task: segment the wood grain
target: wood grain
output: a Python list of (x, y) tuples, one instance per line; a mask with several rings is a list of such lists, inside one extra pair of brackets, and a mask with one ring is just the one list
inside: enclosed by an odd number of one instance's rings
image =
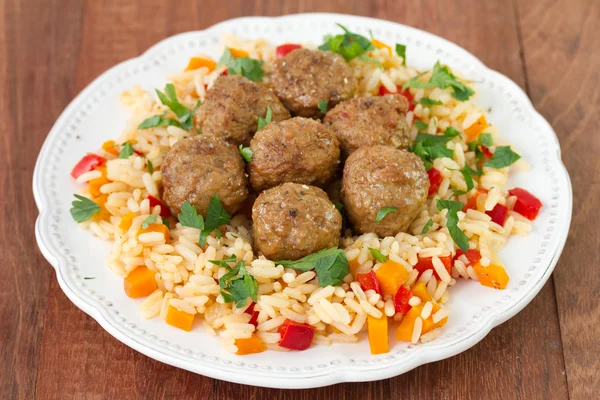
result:
[[(592, 220), (597, 219), (598, 182), (600, 142), (592, 124), (600, 101), (599, 38), (594, 29), (600, 18), (597, 1), (535, 0), (516, 2), (464, 0), (399, 2), (392, 0), (356, 1), (303, 1), (230, 0), (225, 7), (222, 1), (207, 0), (192, 8), (156, 0), (100, 1), (58, 0), (44, 2), (43, 8), (34, 0), (0, 0), (0, 87), (4, 96), (0, 103), (0, 117), (7, 133), (0, 135), (0, 203), (7, 208), (0, 230), (0, 249), (6, 258), (0, 296), (0, 361), (0, 398), (47, 399), (141, 398), (253, 399), (506, 398), (540, 399), (585, 398), (599, 389), (598, 341), (592, 336), (591, 321), (599, 322), (600, 309), (594, 297), (600, 288), (600, 279), (592, 266), (598, 264), (599, 237)], [(293, 391), (264, 389), (217, 381), (164, 365), (135, 352), (108, 335), (95, 321), (76, 308), (61, 291), (51, 268), (33, 246), (36, 211), (30, 187), (35, 158), (50, 127), (67, 103), (101, 72), (119, 62), (138, 55), (160, 39), (184, 31), (202, 29), (223, 20), (245, 15), (275, 15), (314, 11), (347, 13), (382, 18), (418, 27), (456, 42), (479, 57), (486, 65), (506, 75), (529, 92), (535, 104), (557, 130), (563, 147), (563, 156), (572, 176), (575, 196), (572, 233), (555, 274), (531, 304), (518, 315), (494, 330), (480, 344), (452, 359), (426, 365), (399, 377), (378, 382), (342, 384), (320, 389)]]

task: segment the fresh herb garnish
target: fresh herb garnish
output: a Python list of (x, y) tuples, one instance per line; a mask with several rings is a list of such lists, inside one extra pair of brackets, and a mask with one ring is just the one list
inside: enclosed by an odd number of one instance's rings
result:
[(233, 57), (229, 48), (226, 48), (217, 65), (223, 65), (228, 67), (227, 71), (229, 75), (241, 75), (255, 82), (257, 82), (261, 80), (264, 73), (263, 67), (263, 61), (244, 57), (237, 58)]
[(181, 124), (176, 120), (169, 118), (165, 117), (166, 112), (162, 115), (158, 115), (145, 119), (138, 127), (138, 129), (147, 129), (157, 127), (171, 126), (175, 126), (181, 128)]
[(154, 171), (153, 164), (150, 159), (147, 159), (147, 169), (150, 174), (153, 174)]
[(177, 98), (175, 86), (170, 83), (165, 86), (164, 93), (157, 89), (156, 92), (162, 104), (166, 106), (177, 116), (182, 129), (190, 131), (193, 127), (193, 118), (194, 113), (201, 103), (199, 99), (198, 101), (193, 109), (188, 108), (179, 102)]
[(237, 261), (237, 257), (234, 253), (233, 255), (227, 258), (225, 258), (221, 260), (209, 260), (210, 263), (226, 268), (231, 268), (228, 263), (234, 263)]
[(368, 38), (351, 32), (343, 26), (337, 23), (337, 25), (344, 30), (344, 34), (334, 36), (330, 35), (326, 35), (324, 38), (324, 43), (318, 47), (320, 49), (318, 50), (329, 51), (342, 55), (347, 62), (354, 58), (358, 57), (367, 52), (374, 49), (374, 46)]
[(202, 215), (198, 215), (196, 208), (192, 205), (186, 200), (180, 208), (181, 212), (178, 216), (179, 221), (181, 224), (183, 226), (195, 228), (200, 230), (204, 229), (204, 221)]
[(422, 230), (421, 234), (425, 234), (429, 231), (433, 224), (433, 222), (431, 218), (430, 218), (424, 226)]
[(376, 219), (376, 223), (380, 223), (383, 219), (384, 217), (390, 213), (396, 212), (399, 210), (395, 207), (384, 207), (377, 212)]
[(87, 280), (92, 280), (96, 278), (94, 277), (85, 277), (82, 279)]
[(337, 286), (342, 284), (344, 278), (349, 274), (349, 264), (347, 259), (343, 250), (335, 248), (324, 249), (295, 261), (276, 261), (276, 263), (285, 267), (305, 272), (314, 269), (317, 275), (320, 287), (333, 286)]
[(154, 214), (152, 214), (147, 217), (147, 219), (146, 217), (142, 223), (142, 229), (148, 229), (149, 225), (155, 223), (157, 219), (157, 215)]
[(443, 135), (434, 135), (421, 132), (418, 133), (411, 149), (416, 155), (420, 157), (428, 170), (432, 167), (433, 160), (437, 158), (442, 158), (444, 157), (453, 158), (453, 150), (447, 148), (446, 144), (455, 137), (459, 136), (461, 134), (457, 130), (451, 127), (448, 127)]
[(239, 308), (243, 307), (246, 303), (248, 297), (255, 301), (257, 300), (258, 290), (258, 284), (256, 280), (246, 269), (244, 261), (240, 261), (233, 269), (226, 264), (222, 265), (230, 271), (224, 275), (219, 279), (220, 293), (225, 303), (235, 302), (236, 307)]
[(344, 206), (342, 202), (333, 201), (332, 202), (336, 208), (340, 213), (342, 217), (342, 233), (348, 226), (348, 222), (346, 214), (344, 210)]
[(74, 220), (79, 223), (89, 220), (95, 214), (100, 212), (101, 208), (98, 204), (91, 200), (78, 194), (74, 194), (76, 200), (72, 202), (72, 208), (69, 210)]
[(239, 151), (244, 160), (248, 163), (252, 161), (253, 152), (252, 151), (250, 147), (244, 147), (241, 143), (239, 146)]
[(168, 219), (166, 218), (162, 218), (162, 224), (166, 226), (168, 230), (169, 228), (170, 230), (170, 223)]
[(427, 124), (420, 120), (416, 119), (414, 121), (414, 125), (420, 130), (424, 130), (428, 129), (428, 124)]
[(417, 81), (423, 74), (418, 75), (404, 84), (402, 88), (404, 90), (409, 87), (420, 88), (431, 88), (438, 87), (442, 89), (453, 88), (452, 96), (460, 101), (466, 101), (474, 94), (473, 90), (461, 82), (452, 74), (447, 66), (442, 66), (439, 61), (437, 61), (431, 73), (431, 78), (426, 82)]
[(327, 99), (323, 99), (318, 103), (318, 107), (320, 111), (324, 114), (326, 114), (328, 110), (328, 101)]
[(133, 153), (134, 152), (131, 144), (129, 143), (131, 142), (126, 142), (123, 144), (118, 157), (120, 159), (128, 159)]
[(467, 192), (473, 189), (474, 185), (470, 167), (467, 165), (462, 169), (460, 171), (463, 176), (464, 177), (467, 188)]
[(406, 45), (400, 44), (396, 44), (395, 48), (396, 54), (401, 57), (402, 57), (403, 61), (402, 65), (406, 66)]
[(477, 141), (477, 145), (482, 145), (488, 147), (492, 146), (493, 144), (493, 136), (489, 133), (481, 133)]
[(426, 97), (423, 97), (417, 101), (413, 101), (414, 104), (421, 104), (427, 106), (441, 105), (443, 104), (442, 102), (438, 100), (434, 100)]
[(464, 233), (458, 226), (458, 212), (462, 210), (464, 203), (450, 200), (445, 200), (437, 199), (437, 209), (441, 211), (447, 209), (446, 219), (448, 223), (446, 225), (451, 236), (456, 245), (464, 252), (468, 251), (469, 247), (468, 237)]
[(521, 158), (521, 156), (511, 150), (510, 146), (501, 146), (497, 147), (491, 159), (483, 164), (485, 166), (497, 169), (505, 168), (511, 165)]
[[(218, 195), (216, 193), (211, 199), (209, 205), (207, 213), (207, 217), (200, 235), (199, 244), (201, 248), (205, 243), (208, 236), (221, 225), (228, 224), (231, 222), (231, 217), (224, 208), (221, 203)], [(220, 238), (221, 236), (221, 232), (217, 230), (217, 237)]]
[(265, 117), (258, 117), (257, 131), (261, 130), (262, 129), (272, 121), (272, 111), (271, 109), (268, 105)]
[(369, 251), (374, 259), (378, 262), (384, 262), (388, 261), (388, 257), (387, 257), (384, 255), (378, 250), (374, 248), (370, 248), (369, 246)]

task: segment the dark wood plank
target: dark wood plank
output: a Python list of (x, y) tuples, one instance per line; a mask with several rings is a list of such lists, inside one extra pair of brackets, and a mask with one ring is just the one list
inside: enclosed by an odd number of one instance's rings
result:
[[(32, 399), (35, 393), (36, 373), (39, 360), (45, 309), (45, 300), (50, 279), (54, 279), (52, 269), (43, 258), (35, 245), (34, 228), (37, 212), (31, 189), (31, 179), (36, 156), (47, 133), (55, 119), (73, 96), (72, 86), (82, 9), (78, 1), (61, 1), (64, 10), (58, 10), (54, 2), (48, 2), (42, 7), (34, 1), (1, 0), (0, 6), (0, 86), (3, 95), (0, 104), (0, 118), (3, 122), (0, 138), (0, 200), (5, 218), (0, 226), (0, 252), (3, 256), (2, 269), (3, 278), (0, 284), (0, 346), (0, 397), (8, 399)], [(60, 19), (62, 24), (55, 23)]]
[(600, 287), (600, 276), (596, 270), (600, 262), (600, 234), (598, 230), (598, 201), (600, 190), (597, 177), (600, 172), (600, 137), (597, 130), (595, 117), (600, 106), (600, 37), (597, 31), (597, 26), (600, 19), (600, 4), (596, 1), (543, 1), (519, 2), (519, 13), (532, 101), (555, 129), (561, 142), (563, 160), (571, 176), (574, 194), (571, 232), (563, 254), (554, 273), (554, 278), (568, 383), (570, 395), (573, 399), (597, 398), (600, 385), (600, 360), (598, 353), (600, 347), (597, 335), (600, 307), (597, 298)]

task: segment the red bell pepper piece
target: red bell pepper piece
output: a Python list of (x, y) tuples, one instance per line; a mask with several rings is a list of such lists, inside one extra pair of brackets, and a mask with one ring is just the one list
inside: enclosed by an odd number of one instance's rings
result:
[(169, 208), (161, 201), (150, 195), (148, 195), (148, 199), (150, 204), (151, 209), (158, 205), (161, 207), (160, 216), (163, 218), (168, 218), (171, 216), (171, 212)]
[(440, 171), (433, 167), (427, 171), (429, 178), (430, 185), (429, 188), (428, 196), (430, 196), (435, 193), (436, 193), (443, 180), (443, 178)]
[[(402, 90), (402, 86), (397, 86), (397, 92), (395, 93), (403, 95), (407, 100), (409, 104), (408, 111), (413, 111), (415, 107), (415, 105), (413, 101), (414, 99), (408, 88), (404, 90)], [(382, 96), (388, 94), (394, 94), (386, 89), (383, 85), (379, 87), (379, 95)]]
[(464, 206), (462, 211), (465, 212), (469, 209), (472, 209), (477, 210), (477, 198), (482, 194), (487, 194), (487, 190), (483, 189), (477, 189), (477, 190)]
[(106, 159), (95, 154), (88, 153), (75, 165), (71, 172), (71, 176), (76, 179), (84, 173), (91, 171), (97, 167), (105, 163)]
[(279, 328), (278, 331), (281, 335), (281, 339), (278, 346), (294, 350), (305, 350), (309, 348), (312, 343), (314, 337), (315, 327), (309, 325), (300, 323), (287, 319)]
[(373, 290), (380, 294), (381, 292), (380, 284), (374, 271), (371, 270), (367, 273), (360, 274), (356, 274), (356, 279), (359, 283), (364, 291), (369, 290)]
[(398, 290), (393, 299), (394, 306), (397, 313), (400, 313), (405, 316), (412, 307), (408, 302), (412, 296), (412, 291), (403, 286)]
[(486, 211), (486, 214), (490, 216), (493, 222), (497, 223), (501, 226), (503, 226), (506, 220), (508, 212), (508, 208), (505, 206), (501, 204), (496, 204), (496, 205), (492, 210), (488, 211)]
[(282, 58), (293, 50), (302, 48), (302, 46), (298, 44), (284, 44), (277, 47), (276, 48), (276, 54), (277, 58)]
[[(432, 259), (434, 257), (429, 257), (423, 258), (419, 257), (417, 264), (413, 267), (419, 271), (419, 277), (426, 269), (433, 269), (433, 275), (439, 280), (440, 278), (433, 266)], [(445, 257), (439, 257), (449, 274), (451, 273), (452, 261), (452, 256), (447, 256)]]
[(480, 146), (480, 148), (483, 154), (484, 154), (485, 160), (486, 161), (490, 160), (493, 156), (493, 154), (489, 149), (488, 147), (484, 146)]
[(460, 256), (464, 254), (468, 261), (467, 266), (476, 264), (481, 258), (481, 254), (479, 250), (473, 249), (469, 249), (466, 253), (461, 250), (462, 249), (457, 249), (454, 257), (453, 260), (457, 260)]
[(514, 211), (522, 215), (526, 218), (530, 220), (535, 220), (543, 203), (536, 197), (526, 190), (521, 188), (515, 188), (508, 191), (511, 196), (516, 196), (517, 200), (513, 208)]
[(258, 325), (257, 318), (258, 320), (259, 311), (255, 311), (255, 302), (252, 302), (252, 303), (244, 312), (250, 315), (251, 315), (251, 317), (249, 321), (249, 323), (254, 325), (255, 327)]

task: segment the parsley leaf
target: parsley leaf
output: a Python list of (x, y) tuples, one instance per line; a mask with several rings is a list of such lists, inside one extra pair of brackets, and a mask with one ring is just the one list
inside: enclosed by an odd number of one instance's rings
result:
[(82, 279), (87, 280), (92, 280), (96, 278), (94, 277), (85, 277)]
[(142, 229), (148, 229), (149, 225), (155, 223), (157, 219), (157, 215), (154, 214), (150, 214), (142, 223)]
[[(209, 205), (207, 213), (207, 217), (200, 235), (199, 244), (201, 248), (205, 243), (208, 236), (216, 229), (220, 226), (231, 222), (231, 217), (224, 208), (221, 203), (218, 195), (216, 193), (211, 199)], [(221, 232), (217, 230), (217, 235), (220, 237)]]
[(170, 227), (170, 223), (168, 219), (166, 218), (162, 218), (162, 224), (166, 226), (168, 228), (166, 229), (171, 229)]
[(358, 56), (358, 59), (364, 62), (369, 62), (374, 64), (381, 68), (383, 68), (383, 65), (377, 59), (370, 57), (365, 54), (361, 54), (363, 55)]
[(248, 297), (255, 301), (257, 300), (258, 290), (258, 284), (254, 277), (246, 270), (244, 261), (240, 261), (232, 270), (228, 265), (225, 267), (231, 270), (219, 279), (220, 293), (225, 303), (235, 302), (236, 307), (239, 308), (243, 307), (246, 303)]
[(421, 158), (427, 169), (431, 168), (434, 159), (446, 157), (451, 158), (453, 157), (453, 150), (447, 148), (446, 144), (455, 137), (459, 136), (461, 134), (457, 130), (451, 127), (448, 127), (443, 135), (434, 135), (421, 132), (418, 132), (411, 149), (413, 153)]
[(147, 159), (147, 169), (150, 174), (153, 174), (154, 171), (153, 164), (150, 159)]
[(488, 147), (492, 146), (493, 144), (493, 136), (489, 133), (481, 133), (477, 141), (477, 145), (482, 145)]
[(264, 73), (263, 67), (263, 61), (244, 57), (234, 58), (228, 48), (226, 48), (217, 65), (223, 65), (228, 67), (227, 71), (229, 75), (241, 75), (255, 82), (261, 81)]
[(402, 88), (403, 90), (410, 87), (419, 88), (431, 88), (438, 87), (442, 89), (453, 88), (452, 96), (460, 101), (464, 101), (474, 94), (473, 90), (461, 82), (452, 74), (447, 66), (442, 66), (438, 60), (432, 70), (430, 80), (426, 82), (417, 81), (423, 74), (418, 75), (404, 84)]
[(305, 272), (314, 269), (317, 275), (320, 287), (333, 286), (337, 286), (342, 284), (344, 278), (349, 274), (349, 264), (347, 259), (343, 250), (335, 248), (324, 249), (295, 261), (276, 261), (276, 263), (285, 267)]
[(485, 166), (497, 169), (500, 169), (511, 165), (521, 158), (521, 156), (511, 150), (510, 146), (501, 146), (496, 148), (496, 150), (491, 159), (483, 164)]
[(442, 102), (438, 100), (434, 100), (426, 97), (423, 97), (417, 101), (413, 101), (414, 104), (421, 104), (427, 106), (441, 105), (443, 104)]
[(433, 223), (432, 219), (430, 218), (424, 226), (422, 230), (421, 234), (426, 234), (429, 230), (432, 227)]
[(346, 231), (345, 230), (348, 226), (348, 222), (346, 214), (344, 210), (344, 204), (340, 202), (336, 201), (332, 201), (332, 202), (336, 208), (340, 213), (342, 217), (342, 232)]
[(428, 124), (427, 124), (420, 120), (416, 119), (414, 121), (414, 125), (420, 130), (424, 130), (428, 129)]
[(179, 221), (182, 226), (190, 227), (202, 230), (204, 227), (204, 221), (202, 215), (198, 215), (196, 208), (192, 205), (186, 200), (180, 208), (181, 212), (178, 216)]
[(71, 215), (76, 222), (80, 223), (89, 220), (93, 215), (98, 213), (101, 211), (101, 207), (93, 201), (87, 198), (77, 194), (73, 194), (77, 200), (72, 202), (72, 207), (70, 210)]
[(228, 263), (236, 262), (237, 261), (237, 257), (234, 253), (231, 257), (225, 258), (221, 260), (209, 260), (210, 263), (217, 265), (221, 267), (227, 268), (231, 268)]
[(177, 98), (175, 86), (170, 83), (165, 86), (164, 93), (157, 89), (156, 91), (161, 103), (168, 107), (178, 118), (182, 129), (187, 130), (191, 130), (193, 127), (193, 122), (192, 118), (194, 113), (201, 103), (199, 99), (195, 106), (195, 107), (191, 110), (179, 102)]
[(257, 131), (261, 130), (262, 129), (272, 121), (272, 111), (271, 109), (268, 105), (265, 118), (259, 117), (258, 118), (258, 122)]
[(406, 45), (400, 44), (396, 44), (395, 49), (397, 55), (401, 57), (402, 57), (404, 67), (406, 64)]
[(239, 148), (240, 154), (247, 163), (251, 162), (252, 160), (253, 153), (250, 147), (245, 147), (241, 144), (240, 143)]
[(462, 231), (458, 226), (458, 212), (462, 210), (464, 203), (450, 200), (445, 200), (437, 199), (437, 209), (441, 211), (444, 209), (448, 210), (446, 215), (447, 225), (450, 235), (457, 246), (464, 252), (468, 251), (469, 247), (468, 237)]
[(330, 51), (342, 55), (347, 62), (354, 58), (360, 56), (368, 51), (373, 50), (374, 46), (368, 38), (351, 32), (346, 28), (338, 23), (337, 25), (344, 30), (344, 34), (334, 36), (330, 35), (325, 36), (323, 44), (318, 47), (319, 50)]
[(384, 217), (390, 213), (396, 212), (399, 210), (395, 207), (384, 207), (377, 212), (376, 219), (376, 223), (380, 223), (383, 219)]
[(181, 124), (176, 120), (169, 118), (165, 117), (166, 112), (162, 115), (158, 115), (145, 119), (138, 127), (138, 129), (147, 129), (157, 127), (171, 126), (175, 126), (181, 128)]
[(318, 107), (320, 111), (324, 114), (326, 114), (328, 110), (328, 101), (327, 99), (323, 99), (318, 103)]
[(454, 128), (450, 126), (444, 131), (444, 136), (447, 138), (452, 139), (452, 138), (460, 136), (461, 134), (459, 131)]
[(462, 169), (460, 171), (463, 176), (464, 177), (467, 188), (467, 192), (473, 189), (474, 185), (473, 179), (472, 178), (471, 171), (470, 167), (467, 165)]
[(374, 259), (379, 262), (386, 262), (388, 259), (389, 258), (384, 255), (378, 250), (374, 248), (370, 248), (369, 246), (369, 251)]
[(134, 152), (132, 146), (129, 142), (125, 142), (122, 147), (119, 154), (118, 158), (121, 159), (128, 159), (133, 153)]

